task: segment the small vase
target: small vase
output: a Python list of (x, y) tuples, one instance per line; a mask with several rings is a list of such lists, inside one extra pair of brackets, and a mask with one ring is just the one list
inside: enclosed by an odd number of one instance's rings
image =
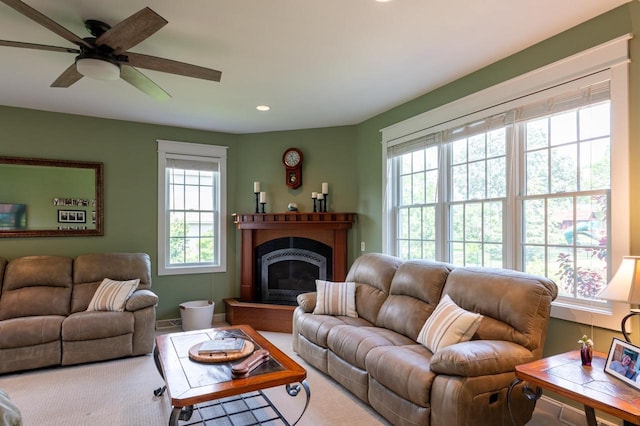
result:
[(592, 347), (587, 345), (582, 345), (580, 352), (582, 365), (585, 366), (591, 366), (592, 362)]

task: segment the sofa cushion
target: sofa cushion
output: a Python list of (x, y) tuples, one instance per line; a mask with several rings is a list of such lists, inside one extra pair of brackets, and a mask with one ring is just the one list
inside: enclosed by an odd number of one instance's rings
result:
[(439, 303), (433, 313), (426, 321), (416, 340), (434, 353), (447, 346), (470, 340), (478, 328), (482, 317), (480, 314), (469, 312), (457, 306), (448, 295), (445, 295)]
[(343, 316), (315, 315), (314, 314), (303, 314), (298, 317), (297, 328), (298, 333), (311, 342), (326, 349), (328, 333), (334, 326), (341, 325), (366, 326), (371, 326), (372, 324), (362, 318), (354, 318)]
[(317, 299), (313, 313), (317, 315), (333, 315), (353, 317), (358, 317), (357, 313), (355, 309), (355, 282), (336, 283), (322, 280), (316, 280), (316, 295)]
[(97, 253), (80, 255), (74, 260), (73, 281), (74, 285), (71, 303), (71, 313), (79, 312), (86, 310), (97, 288), (106, 277), (116, 280), (124, 281), (139, 278), (140, 282), (137, 289), (150, 289), (151, 285), (150, 259), (147, 254), (139, 253)]
[(0, 299), (0, 320), (21, 317), (43, 315), (68, 315), (70, 311), (71, 288), (72, 258), (60, 256), (27, 256), (10, 261), (5, 269), (2, 293)]
[(446, 280), (452, 266), (445, 263), (420, 260), (406, 261), (399, 266), (391, 283), (389, 295), (381, 307), (375, 323), (377, 326), (393, 330), (409, 337), (415, 341), (426, 320), (431, 314), (439, 302)]
[(387, 255), (375, 253), (370, 253), (357, 258), (351, 267), (346, 277), (346, 281), (356, 283), (356, 308), (359, 317), (365, 318), (369, 322), (374, 323), (376, 319), (381, 306), (388, 296), (392, 280), (398, 267), (403, 262), (400, 259)]
[(31, 316), (4, 320), (0, 322), (0, 349), (5, 349), (35, 346), (60, 340), (61, 336), (61, 325), (65, 317), (63, 316)]
[(360, 327), (348, 325), (336, 325), (328, 332), (327, 342), (328, 348), (339, 357), (350, 364), (364, 370), (367, 353), (373, 348), (380, 346), (395, 346), (415, 344), (415, 342), (403, 335), (387, 329), (376, 327)]
[(479, 339), (512, 341), (534, 351), (538, 350), (544, 345), (542, 339), (544, 335), (541, 331), (546, 329), (550, 312), (551, 303), (557, 295), (557, 286), (549, 279), (510, 270), (474, 267), (460, 267), (452, 271), (447, 280), (444, 290), (458, 306), (466, 310), (482, 314), (484, 318), (476, 333)]
[(124, 311), (125, 305), (131, 295), (139, 285), (140, 280), (136, 279), (124, 281), (117, 281), (107, 278), (105, 278), (97, 289), (91, 300), (87, 309), (89, 311)]
[(366, 369), (371, 377), (384, 386), (403, 398), (422, 407), (429, 407), (431, 387), (436, 375), (430, 368), (432, 353), (423, 346), (415, 343), (410, 345), (400, 346), (381, 346), (371, 349), (366, 357)]
[(134, 314), (130, 312), (84, 311), (72, 314), (65, 319), (62, 324), (62, 339), (65, 341), (78, 341), (100, 339), (134, 333)]

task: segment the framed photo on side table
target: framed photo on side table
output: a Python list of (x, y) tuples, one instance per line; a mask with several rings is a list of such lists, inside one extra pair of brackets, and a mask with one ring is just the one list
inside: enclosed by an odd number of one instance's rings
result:
[(627, 342), (614, 337), (606, 361), (604, 371), (640, 390), (640, 348)]

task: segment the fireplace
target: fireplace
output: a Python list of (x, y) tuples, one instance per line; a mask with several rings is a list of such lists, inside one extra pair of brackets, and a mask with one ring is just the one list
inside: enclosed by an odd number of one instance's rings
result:
[(332, 248), (325, 244), (309, 238), (293, 237), (285, 237), (268, 241), (256, 247), (255, 261), (256, 279), (254, 292), (258, 301), (266, 303), (280, 303), (290, 305), (296, 305), (296, 296), (302, 293), (315, 291), (315, 279), (332, 280)]
[(292, 312), (296, 304), (296, 296), (301, 293), (315, 291), (315, 279), (340, 281), (345, 279), (347, 271), (347, 233), (356, 218), (354, 213), (283, 213), (259, 214), (234, 214), (234, 221), (241, 234), (240, 299), (225, 299), (226, 319), (231, 325), (248, 324), (259, 330), (290, 332)]

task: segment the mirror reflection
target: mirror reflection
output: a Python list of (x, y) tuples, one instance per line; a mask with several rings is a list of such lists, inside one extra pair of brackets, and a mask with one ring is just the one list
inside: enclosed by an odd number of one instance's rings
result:
[(103, 218), (102, 163), (10, 157), (0, 157), (0, 237), (103, 235)]

